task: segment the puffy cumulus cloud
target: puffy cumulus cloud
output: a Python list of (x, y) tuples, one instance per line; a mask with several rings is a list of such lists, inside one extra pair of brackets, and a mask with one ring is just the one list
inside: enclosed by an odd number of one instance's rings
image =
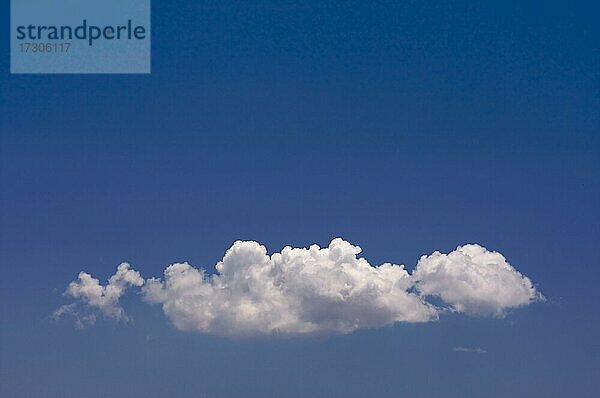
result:
[[(80, 273), (78, 280), (69, 285), (65, 294), (79, 300), (89, 312), (83, 315), (71, 303), (57, 310), (56, 317), (66, 314), (75, 316), (80, 325), (92, 324), (95, 320), (95, 311), (113, 319), (128, 319), (118, 301), (128, 286), (142, 286), (143, 300), (161, 305), (165, 315), (178, 329), (225, 336), (288, 335), (335, 333), (348, 333), (360, 328), (374, 328), (399, 322), (416, 323), (436, 320), (440, 313), (448, 309), (474, 315), (502, 316), (507, 309), (522, 306), (542, 297), (529, 280), (507, 263), (503, 256), (477, 245), (466, 245), (448, 254), (436, 252), (420, 259), (411, 276), (402, 265), (386, 263), (375, 267), (359, 256), (361, 249), (337, 237), (325, 248), (314, 245), (309, 248), (286, 248), (269, 256), (265, 247), (254, 241), (237, 241), (226, 252), (222, 260), (216, 264), (216, 273), (209, 274), (187, 263), (177, 263), (167, 267), (162, 278), (144, 279), (126, 263), (122, 264), (104, 287), (87, 273)], [(426, 300), (432, 296), (439, 296), (445, 304), (437, 307)]]
[(162, 304), (164, 312), (177, 328), (221, 335), (294, 334), (337, 332), (347, 333), (359, 328), (376, 327), (397, 322), (426, 322), (437, 318), (437, 310), (415, 294), (407, 292), (411, 285), (409, 273), (401, 265), (385, 264), (373, 268), (364, 258), (357, 258), (360, 248), (338, 238), (333, 240), (327, 249), (314, 245), (307, 249), (286, 247), (279, 253), (268, 256), (266, 248), (255, 242), (236, 241), (216, 267), (218, 273), (210, 276), (186, 263), (173, 264), (165, 270), (164, 281), (150, 278), (143, 290), (148, 301)]
[[(138, 272), (131, 269), (129, 263), (121, 263), (118, 267), (116, 273), (109, 278), (108, 283), (104, 286), (100, 284), (99, 280), (94, 278), (89, 274), (84, 272), (80, 272), (77, 280), (70, 283), (65, 292), (66, 295), (79, 300), (84, 306), (86, 310), (95, 310), (107, 317), (119, 320), (129, 320), (123, 308), (119, 304), (119, 300), (129, 285), (139, 287), (144, 284), (144, 280)], [(75, 318), (76, 326), (81, 329), (87, 325), (95, 324), (96, 316), (93, 312), (85, 313), (81, 313), (77, 308), (77, 303), (72, 303), (61, 307), (54, 312), (53, 317), (56, 319), (67, 315)]]
[(413, 273), (412, 278), (417, 290), (424, 296), (430, 295), (438, 296), (454, 310), (472, 315), (490, 315), (500, 317), (504, 315), (506, 310), (526, 305), (536, 300), (543, 300), (543, 296), (535, 288), (530, 279), (524, 276), (512, 267), (500, 253), (489, 251), (485, 248), (476, 244), (469, 244), (458, 248), (447, 255), (437, 252), (427, 256), (421, 257)]

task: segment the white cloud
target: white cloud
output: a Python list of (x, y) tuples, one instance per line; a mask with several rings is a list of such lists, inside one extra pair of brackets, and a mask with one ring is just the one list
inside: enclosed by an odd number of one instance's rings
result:
[(490, 251), (476, 244), (471, 244), (460, 247), (448, 254), (436, 252), (428, 256), (421, 257), (413, 274), (412, 278), (418, 291), (423, 295), (429, 295), (438, 296), (454, 310), (472, 315), (490, 315), (500, 317), (504, 315), (506, 310), (526, 305), (536, 300), (543, 300), (543, 296), (534, 287), (530, 279), (524, 276), (513, 268), (500, 253)]
[[(503, 256), (476, 245), (466, 245), (447, 255), (438, 252), (421, 258), (413, 274), (409, 274), (403, 266), (386, 263), (375, 267), (359, 256), (361, 249), (337, 237), (325, 248), (314, 245), (309, 248), (286, 248), (269, 256), (265, 247), (254, 241), (236, 241), (215, 268), (217, 272), (211, 275), (186, 263), (177, 263), (165, 268), (163, 279), (151, 278), (146, 281), (126, 263), (121, 264), (105, 287), (87, 273), (80, 273), (78, 280), (69, 285), (66, 294), (81, 301), (88, 310), (95, 310), (110, 318), (128, 319), (118, 302), (128, 285), (141, 286), (144, 299), (149, 302), (160, 304), (166, 316), (178, 329), (218, 335), (242, 337), (254, 335), (348, 333), (360, 328), (373, 328), (400, 322), (426, 322), (436, 320), (445, 307), (437, 307), (426, 301), (429, 296), (439, 296), (451, 309), (469, 314), (502, 316), (507, 308), (522, 306), (542, 297), (530, 282), (507, 263)], [(70, 305), (59, 308), (56, 313), (73, 315), (81, 325), (94, 323), (95, 318), (84, 319)]]
[(96, 315), (92, 312), (84, 314), (80, 313), (75, 302), (70, 304), (61, 306), (52, 314), (52, 319), (57, 320), (62, 317), (68, 316), (74, 319), (75, 326), (78, 329), (83, 329), (96, 323)]
[[(126, 313), (119, 304), (119, 300), (129, 285), (140, 287), (144, 284), (144, 280), (138, 272), (131, 269), (129, 263), (121, 263), (118, 267), (116, 273), (109, 278), (108, 284), (104, 286), (100, 285), (99, 280), (94, 278), (89, 274), (81, 271), (78, 276), (78, 280), (70, 283), (64, 294), (77, 299), (85, 306), (86, 310), (96, 310), (105, 316), (118, 320), (128, 320)], [(96, 317), (93, 312), (82, 315), (76, 308), (74, 303), (59, 308), (52, 316), (57, 319), (64, 315), (69, 315), (75, 317), (77, 327), (82, 328), (87, 325), (95, 324)]]
[(473, 353), (480, 354), (484, 354), (488, 352), (479, 347), (470, 348), (468, 347), (453, 347), (453, 351), (458, 352)]
[(255, 242), (235, 242), (216, 266), (218, 274), (209, 276), (185, 263), (172, 265), (165, 270), (164, 281), (150, 279), (143, 290), (148, 301), (162, 304), (165, 315), (180, 329), (225, 335), (271, 334), (276, 333), (294, 334), (336, 332), (347, 333), (360, 328), (381, 326), (397, 322), (424, 322), (438, 318), (436, 309), (408, 290), (411, 284), (409, 275), (402, 266), (389, 264), (373, 267), (364, 259), (356, 257), (362, 249), (340, 239), (334, 239), (327, 248), (322, 249), (315, 245), (307, 249), (286, 247), (280, 252), (268, 257), (266, 248)]

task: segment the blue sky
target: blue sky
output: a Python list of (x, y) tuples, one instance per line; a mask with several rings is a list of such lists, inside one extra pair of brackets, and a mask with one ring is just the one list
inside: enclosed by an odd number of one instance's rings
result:
[[(0, 264), (1, 268), (0, 395), (15, 397), (162, 397), (306, 397), (412, 396), (417, 397), (594, 396), (600, 387), (598, 263), (600, 259), (600, 62), (598, 10), (586, 1), (565, 4), (439, 2), (366, 5), (362, 2), (279, 4), (154, 1), (152, 12), (152, 75), (9, 75), (9, 57), (0, 57)], [(372, 265), (390, 261), (413, 268), (421, 255), (454, 250), (460, 244), (477, 243), (502, 253), (514, 267), (531, 279), (548, 300), (511, 311), (502, 319), (452, 314), (426, 324), (402, 324), (321, 337), (233, 339), (181, 331), (170, 325), (159, 307), (144, 304), (133, 289), (121, 302), (134, 323), (100, 320), (93, 327), (77, 331), (69, 320), (51, 320), (52, 311), (69, 301), (61, 294), (82, 269), (105, 282), (121, 261), (127, 261), (145, 276), (160, 276), (167, 265), (181, 260), (211, 270), (235, 239), (258, 240), (272, 253), (286, 246), (326, 245), (337, 236), (359, 245)], [(3, 26), (8, 26), (8, 6), (2, 7)], [(456, 348), (481, 348), (485, 353), (467, 352)], [(8, 55), (8, 35), (0, 44)]]

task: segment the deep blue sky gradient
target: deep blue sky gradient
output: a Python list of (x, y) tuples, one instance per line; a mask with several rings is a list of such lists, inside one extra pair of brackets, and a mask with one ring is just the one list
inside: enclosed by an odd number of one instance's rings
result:
[[(8, 397), (365, 397), (564, 397), (594, 397), (600, 388), (599, 294), (600, 230), (600, 27), (593, 2), (440, 2), (430, 3), (306, 2), (301, 5), (242, 2), (153, 1), (152, 75), (9, 75), (8, 6), (3, 4), (0, 68), (0, 322), (0, 395)], [(328, 338), (236, 341), (176, 331), (156, 307), (141, 303), (133, 292), (122, 300), (135, 324), (102, 323), (80, 332), (67, 321), (52, 322), (49, 314), (67, 300), (60, 294), (82, 269), (105, 281), (121, 261), (130, 261), (145, 277), (158, 276), (173, 261), (186, 261), (211, 270), (234, 239), (256, 239), (274, 252), (286, 245), (326, 244), (337, 235), (359, 245), (373, 264), (391, 261), (413, 267), (420, 255), (474, 241), (504, 254), (518, 270), (531, 277), (549, 301), (514, 311), (502, 320), (446, 316), (435, 324), (394, 326)], [(451, 351), (456, 346), (484, 348), (482, 355)]]

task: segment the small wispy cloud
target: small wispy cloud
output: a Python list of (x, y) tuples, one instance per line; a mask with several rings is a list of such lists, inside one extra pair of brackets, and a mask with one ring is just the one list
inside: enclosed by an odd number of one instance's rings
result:
[(62, 317), (71, 317), (74, 321), (75, 327), (80, 330), (82, 330), (89, 326), (95, 325), (97, 319), (96, 314), (88, 312), (89, 313), (82, 313), (78, 310), (76, 302), (71, 304), (64, 305), (57, 309), (51, 316), (55, 321)]
[(451, 349), (455, 352), (475, 353), (476, 354), (483, 354), (487, 353), (487, 351), (479, 347), (454, 347)]
[(117, 271), (109, 280), (107, 285), (101, 285), (98, 279), (93, 278), (90, 274), (81, 271), (78, 276), (78, 280), (71, 282), (64, 294), (67, 296), (80, 300), (80, 303), (73, 303), (64, 305), (59, 308), (52, 314), (52, 318), (56, 320), (62, 317), (70, 317), (74, 319), (76, 328), (83, 329), (96, 323), (97, 316), (95, 312), (98, 312), (106, 317), (121, 320), (128, 321), (129, 318), (119, 304), (119, 300), (129, 286), (135, 286), (140, 287), (144, 284), (144, 280), (138, 272), (131, 269), (128, 263), (123, 263), (118, 266)]

